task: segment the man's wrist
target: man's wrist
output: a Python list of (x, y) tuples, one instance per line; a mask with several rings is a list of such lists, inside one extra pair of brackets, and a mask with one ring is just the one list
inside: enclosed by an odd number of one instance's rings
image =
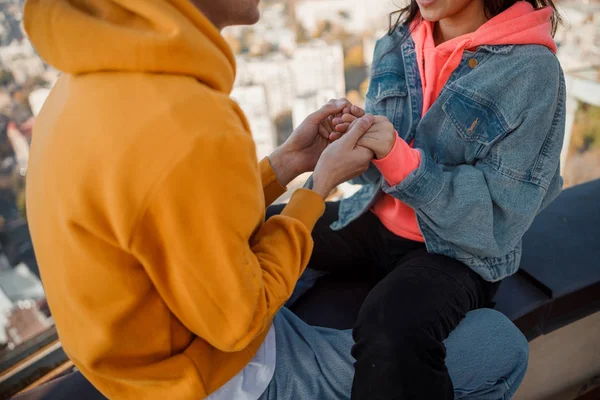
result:
[(299, 175), (299, 172), (294, 169), (294, 164), (290, 159), (290, 153), (282, 146), (275, 150), (272, 154), (268, 156), (269, 161), (279, 182), (282, 186), (286, 186), (294, 179)]

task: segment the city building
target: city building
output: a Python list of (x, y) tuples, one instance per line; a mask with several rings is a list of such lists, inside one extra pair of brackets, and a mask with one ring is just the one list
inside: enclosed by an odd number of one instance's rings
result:
[(261, 21), (253, 27), (254, 35), (258, 37), (274, 46), (276, 50), (286, 53), (291, 54), (296, 46), (296, 34), (291, 28), (284, 4), (280, 3), (263, 8), (261, 15)]
[(276, 134), (272, 120), (269, 113), (266, 91), (264, 86), (255, 85), (253, 86), (242, 86), (234, 88), (231, 94), (232, 98), (237, 101), (244, 113), (248, 121), (256, 147), (257, 156), (259, 160), (267, 156), (272, 153), (276, 146)]
[(293, 66), (295, 81), (296, 95), (300, 96), (325, 90), (330, 90), (333, 94), (335, 98), (344, 97), (346, 92), (345, 87), (344, 64), (344, 56), (341, 44), (330, 45), (321, 40), (315, 40), (297, 48), (293, 56)]
[(339, 97), (333, 89), (323, 89), (311, 93), (307, 93), (297, 96), (294, 102), (292, 113), (294, 130), (303, 122), (306, 117), (320, 108), (324, 105), (331, 99)]
[(29, 152), (29, 143), (27, 139), (16, 126), (14, 123), (9, 123), (7, 130), (7, 135), (10, 142), (13, 148), (16, 157), (17, 165), (22, 170), (21, 175), (25, 177), (25, 172), (28, 164)]
[(11, 312), (9, 313), (5, 330), (8, 341), (8, 348), (13, 348), (28, 340), (37, 336), (49, 328), (53, 325), (52, 320), (44, 315), (40, 310), (36, 302), (32, 300), (24, 300), (16, 303)]
[(40, 279), (32, 273), (28, 266), (24, 263), (21, 263), (12, 268), (0, 270), (0, 288), (3, 292), (11, 301), (15, 303), (19, 301), (32, 299), (37, 301), (45, 299), (45, 293)]
[(49, 95), (51, 89), (45, 88), (40, 88), (32, 91), (29, 96), (28, 100), (29, 100), (30, 107), (34, 117), (37, 117), (45, 101)]
[(0, 3), (0, 46), (8, 45), (15, 40), (22, 40), (24, 37), (24, 33), (22, 27), (23, 0), (2, 0)]
[[(580, 102), (600, 108), (600, 2), (564, 1), (559, 4), (564, 23), (558, 30), (555, 38), (558, 45), (557, 55), (565, 74), (567, 96), (566, 107), (566, 124), (564, 145), (561, 157), (561, 166), (564, 172), (566, 166), (575, 118)], [(588, 171), (595, 175), (597, 172)], [(590, 179), (595, 176), (589, 175)]]
[(4, 90), (0, 92), (0, 112), (4, 111), (9, 110), (12, 104), (12, 99), (9, 92)]
[(379, 0), (375, 1), (355, 0), (296, 0), (295, 5), (295, 15), (297, 22), (310, 32), (314, 32), (321, 21), (329, 21), (335, 24), (343, 26), (346, 31), (359, 34), (365, 31), (378, 30), (388, 27), (389, 23), (388, 14), (398, 9), (393, 0)]
[(265, 53), (264, 49), (290, 55), (294, 50), (296, 46), (296, 33), (283, 3), (276, 3), (262, 8), (260, 21), (252, 26), (238, 26), (228, 27), (223, 31), (224, 37), (232, 37), (248, 46), (245, 50), (249, 50), (253, 54), (261, 54)]
[(14, 307), (13, 302), (9, 299), (0, 287), (0, 348), (8, 343), (8, 336), (6, 330), (9, 324), (9, 316), (12, 311)]
[(237, 68), (236, 87), (247, 86), (260, 85), (264, 87), (266, 91), (267, 103), (270, 117), (274, 118), (282, 112), (287, 110), (291, 110), (293, 105), (295, 94), (294, 75), (292, 67), (292, 63), (290, 59), (281, 54), (273, 54), (265, 57), (253, 57), (241, 56), (237, 58)]
[(338, 24), (352, 26), (352, 32), (363, 31), (365, 27), (365, 20), (356, 18), (357, 11), (353, 6), (356, 1), (338, 0), (297, 0), (295, 6), (295, 16), (298, 22), (306, 29), (310, 32), (315, 32), (320, 21), (326, 20)]
[(28, 78), (44, 75), (45, 69), (45, 65), (39, 57), (30, 43), (26, 38), (20, 41), (15, 40), (6, 46), (0, 47), (0, 66), (11, 72), (16, 83), (21, 84), (25, 83)]

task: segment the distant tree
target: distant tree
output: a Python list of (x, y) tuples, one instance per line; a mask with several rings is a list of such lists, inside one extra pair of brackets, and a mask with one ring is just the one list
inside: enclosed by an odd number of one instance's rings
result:
[(17, 195), (16, 203), (19, 214), (20, 217), (26, 220), (27, 219), (26, 202), (26, 192), (24, 187)]
[(345, 69), (345, 75), (346, 87), (347, 91), (355, 90), (361, 92), (361, 86), (366, 78), (368, 77), (367, 68), (360, 66), (353, 66)]
[(565, 187), (576, 185), (600, 178), (600, 147), (599, 149), (587, 151), (583, 153), (573, 153), (568, 156), (564, 168), (563, 176), (565, 181)]
[(0, 114), (0, 162), (4, 160), (9, 157), (14, 157), (14, 151), (10, 142), (7, 135), (7, 128), (9, 121), (10, 123), (10, 118), (4, 114)]
[(314, 32), (313, 32), (312, 36), (316, 38), (321, 38), (325, 36), (326, 34), (331, 33), (333, 29), (333, 25), (331, 21), (329, 20), (320, 20), (318, 22)]
[(24, 88), (27, 92), (31, 92), (31, 91), (41, 87), (45, 87), (48, 86), (48, 82), (41, 76), (37, 75), (39, 76), (35, 76), (28, 78), (28, 79), (24, 86)]
[(11, 72), (7, 70), (0, 70), (0, 86), (4, 87), (8, 86), (13, 83), (14, 83), (14, 78)]
[(346, 20), (348, 20), (350, 19), (350, 15), (348, 11), (344, 10), (340, 10), (338, 13), (338, 15), (342, 18)]
[(291, 110), (284, 110), (276, 116), (274, 121), (277, 135), (277, 144), (278, 146), (284, 143), (292, 132), (293, 130), (293, 123), (292, 114)]
[(347, 31), (346, 30), (343, 24), (336, 24), (328, 21), (320, 37), (322, 39), (329, 43), (341, 43), (344, 48), (348, 48), (354, 45), (356, 41), (357, 36)]
[(19, 194), (25, 190), (25, 177), (21, 174), (20, 167), (16, 166), (13, 170), (12, 175), (12, 186), (13, 192), (17, 198)]
[(242, 34), (241, 41), (241, 46), (240, 53), (247, 53), (252, 46), (252, 45), (254, 41), (255, 34), (253, 29), (251, 28), (246, 28), (248, 29), (244, 29)]
[(26, 212), (25, 189), (25, 177), (21, 173), (21, 167), (17, 166), (13, 169), (12, 176), (12, 190), (16, 200), (16, 205), (20, 216), (24, 218), (26, 217)]
[(362, 44), (357, 44), (350, 47), (346, 52), (344, 61), (344, 65), (346, 69), (353, 67), (364, 67), (364, 55), (363, 48)]
[(364, 97), (356, 90), (352, 90), (348, 92), (347, 91), (346, 97), (351, 103), (356, 105), (360, 107), (364, 107)]
[(273, 44), (266, 41), (256, 41), (249, 49), (249, 51), (250, 55), (255, 56), (263, 56), (268, 54), (274, 50), (274, 46)]
[(308, 32), (304, 26), (300, 23), (296, 23), (296, 42), (300, 44), (302, 43), (306, 43), (310, 41), (310, 36)]
[(574, 152), (581, 153), (591, 150), (600, 149), (600, 107), (589, 105), (582, 102), (576, 116), (573, 128), (570, 146), (570, 150)]
[(12, 109), (10, 112), (10, 116), (17, 124), (21, 124), (33, 116), (30, 106), (28, 97), (31, 92), (31, 87), (27, 87), (16, 91), (12, 93), (13, 105)]

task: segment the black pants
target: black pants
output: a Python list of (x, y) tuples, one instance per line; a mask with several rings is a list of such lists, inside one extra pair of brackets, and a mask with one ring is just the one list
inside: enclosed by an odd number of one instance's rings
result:
[[(351, 353), (356, 360), (352, 399), (414, 399), (433, 400), (454, 399), (453, 386), (445, 364), (446, 349), (443, 342), (469, 311), (487, 306), (496, 292), (498, 284), (487, 282), (462, 263), (449, 257), (427, 253), (424, 244), (399, 237), (388, 231), (373, 213), (367, 213), (341, 231), (332, 231), (328, 226), (337, 219), (339, 203), (328, 203), (324, 214), (313, 231), (315, 246), (309, 265), (312, 269), (336, 273), (365, 274), (380, 279), (364, 301), (353, 331), (355, 343)], [(283, 207), (275, 206), (268, 209), (267, 216), (278, 214)]]

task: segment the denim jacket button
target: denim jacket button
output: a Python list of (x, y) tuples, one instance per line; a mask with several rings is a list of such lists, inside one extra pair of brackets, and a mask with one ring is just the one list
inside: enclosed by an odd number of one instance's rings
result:
[(474, 58), (471, 58), (468, 62), (469, 67), (471, 68), (475, 68), (478, 64), (478, 60)]

